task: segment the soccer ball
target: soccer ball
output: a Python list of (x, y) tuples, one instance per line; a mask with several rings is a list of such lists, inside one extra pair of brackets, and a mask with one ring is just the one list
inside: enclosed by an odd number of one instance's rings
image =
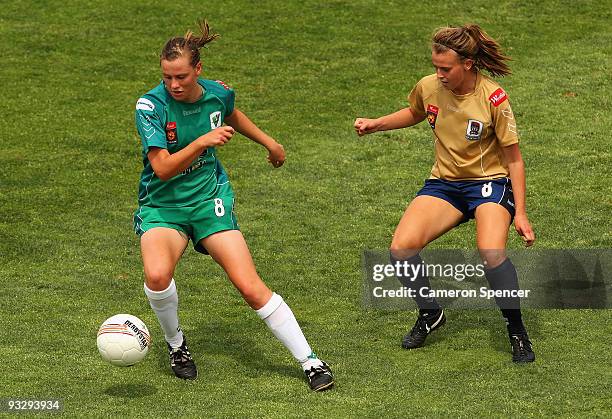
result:
[(113, 365), (120, 366), (130, 366), (135, 364), (143, 359), (147, 353), (151, 343), (151, 339), (146, 325), (137, 317), (127, 314), (119, 314), (109, 318), (100, 326), (97, 336), (97, 347), (103, 359)]

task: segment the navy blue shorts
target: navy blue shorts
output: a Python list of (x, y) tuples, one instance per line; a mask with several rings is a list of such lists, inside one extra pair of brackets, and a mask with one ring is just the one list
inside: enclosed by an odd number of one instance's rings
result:
[(448, 202), (464, 214), (464, 219), (460, 222), (465, 222), (473, 218), (477, 207), (482, 204), (492, 202), (499, 204), (507, 209), (513, 220), (515, 213), (513, 192), (510, 179), (508, 177), (492, 180), (456, 181), (450, 181), (438, 179), (427, 179), (424, 186), (417, 194), (417, 196), (426, 195), (440, 198)]

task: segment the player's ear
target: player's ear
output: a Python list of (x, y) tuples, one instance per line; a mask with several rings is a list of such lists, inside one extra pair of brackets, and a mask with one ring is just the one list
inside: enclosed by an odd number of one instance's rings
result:
[(197, 76), (199, 76), (200, 75), (202, 70), (202, 66), (201, 61), (196, 64), (195, 69)]
[(471, 71), (474, 66), (475, 61), (471, 59), (468, 58), (463, 61), (464, 69), (467, 71)]

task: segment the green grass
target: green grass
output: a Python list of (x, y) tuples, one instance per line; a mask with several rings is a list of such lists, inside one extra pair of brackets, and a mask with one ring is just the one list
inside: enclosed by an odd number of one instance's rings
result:
[[(611, 248), (610, 131), (610, 11), (600, 2), (459, 1), (443, 3), (380, 1), (207, 2), (86, 2), (66, 1), (4, 1), (0, 7), (2, 150), (0, 157), (0, 331), (0, 357), (6, 361), (0, 380), (0, 397), (62, 397), (68, 415), (167, 416), (386, 416), (610, 416), (612, 374), (609, 336), (612, 332), (609, 310), (528, 310), (524, 315), (539, 358), (533, 366), (512, 366), (499, 313), (484, 311), (450, 311), (448, 326), (432, 336), (427, 347), (410, 353), (399, 349), (399, 339), (413, 321), (414, 313), (370, 311), (361, 307), (361, 250), (385, 248), (405, 206), (429, 174), (432, 157), (430, 134), (426, 125), (358, 139), (351, 128), (355, 116), (378, 116), (405, 106), (407, 93), (418, 79), (432, 71), (427, 43), (435, 27), (471, 21), (480, 23), (509, 50), (514, 75), (502, 81), (510, 96), (519, 125), (528, 174), (528, 210), (541, 248)], [(181, 302), (181, 319), (202, 374), (196, 382), (183, 383), (171, 376), (160, 330), (142, 292), (142, 272), (137, 237), (132, 233), (131, 221), (140, 169), (140, 146), (133, 124), (134, 102), (159, 81), (158, 52), (168, 37), (185, 32), (202, 15), (223, 37), (203, 52), (205, 77), (224, 80), (236, 89), (238, 107), (286, 147), (288, 163), (277, 171), (267, 164), (264, 150), (238, 135), (220, 153), (237, 195), (237, 214), (262, 278), (291, 305), (313, 347), (335, 368), (337, 389), (323, 394), (310, 393), (294, 361), (235, 292), (218, 266), (189, 249), (176, 272)], [(150, 327), (155, 344), (144, 362), (127, 370), (104, 365), (95, 348), (95, 331), (105, 318), (122, 311), (140, 316)], [(432, 246), (441, 248), (473, 248), (474, 224), (453, 230)], [(520, 240), (512, 233), (509, 246), (520, 247)]]

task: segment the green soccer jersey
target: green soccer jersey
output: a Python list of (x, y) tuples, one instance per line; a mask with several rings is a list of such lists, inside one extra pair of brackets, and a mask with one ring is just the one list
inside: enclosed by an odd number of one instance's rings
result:
[(136, 104), (135, 122), (142, 141), (143, 170), (141, 175), (139, 187), (139, 206), (162, 207), (180, 207), (193, 205), (194, 203), (214, 197), (219, 185), (227, 181), (227, 176), (216, 156), (215, 148), (208, 148), (183, 172), (166, 181), (161, 181), (155, 174), (147, 156), (150, 147), (166, 148), (170, 154), (177, 152), (202, 135), (222, 125), (226, 117), (232, 114), (234, 107), (234, 91), (222, 82), (201, 79), (197, 80), (204, 90), (203, 96), (196, 103), (186, 103), (177, 101), (170, 96), (162, 82), (156, 87), (141, 97)]

